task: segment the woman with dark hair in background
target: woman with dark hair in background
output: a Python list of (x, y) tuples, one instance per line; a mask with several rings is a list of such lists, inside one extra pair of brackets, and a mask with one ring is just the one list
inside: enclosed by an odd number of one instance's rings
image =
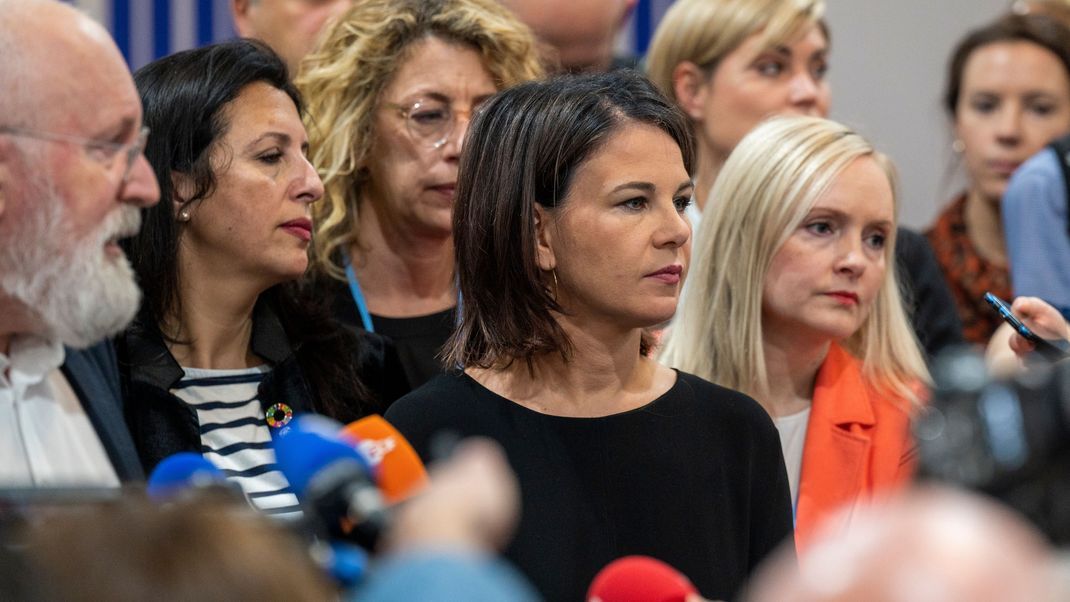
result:
[(329, 25), (317, 49), (304, 60), (297, 84), (307, 100), (312, 159), (323, 178), (327, 198), (314, 208), (313, 262), (321, 294), (333, 300), (336, 317), (344, 322), (385, 336), (397, 345), (409, 386), (417, 387), (444, 370), (438, 355), (455, 324), (458, 298), (454, 275), (451, 221), (459, 158), (468, 123), (480, 104), (499, 90), (543, 75), (531, 31), (495, 0), (368, 0), (357, 3)]
[(690, 228), (683, 213), (691, 198), (692, 141), (685, 118), (639, 74), (622, 72), (523, 84), (491, 99), (472, 126), (462, 159), (453, 225), (459, 282), (465, 305), (461, 320), (447, 347), (447, 361), (464, 369), (440, 376), (396, 403), (386, 415), (429, 461), (438, 433), (487, 436), (503, 445), (520, 482), (523, 510), (516, 537), (506, 553), (549, 600), (579, 600), (599, 568), (627, 554), (645, 554), (661, 559), (688, 575), (707, 598), (729, 599), (764, 555), (792, 533), (788, 485), (775, 429), (761, 407), (746, 396), (662, 366), (649, 356), (651, 340), (646, 330), (672, 318), (688, 263)]
[(383, 409), (398, 394), (377, 381), (388, 367), (389, 349), (371, 335), (362, 338), (338, 325), (306, 295), (303, 299), (293, 284), (306, 272), (311, 232), (310, 206), (324, 195), (321, 181), (306, 157), (307, 139), (301, 119), (301, 100), (278, 56), (259, 42), (241, 40), (178, 53), (147, 65), (134, 75), (145, 109), (145, 124), (154, 131), (145, 152), (161, 184), (161, 203), (143, 212), (144, 225), (137, 236), (123, 243), (146, 295), (138, 319), (118, 341), (129, 425), (147, 472), (163, 458), (180, 451), (200, 451), (239, 483), (257, 507), (274, 514), (295, 512), (297, 502), (276, 466), (271, 438), (299, 411), (316, 411), (346, 422)]
[(950, 63), (944, 105), (953, 122), (954, 150), (960, 155), (967, 175), (967, 189), (949, 204), (926, 233), (954, 296), (968, 342), (986, 344), (1002, 320), (982, 299), (986, 291), (1009, 300), (1011, 289), (1001, 215), (1001, 201), (1011, 176), (1018, 167), (1056, 137), (1070, 130), (1070, 30), (1051, 18), (1043, 15), (1010, 15), (968, 34), (956, 47)]

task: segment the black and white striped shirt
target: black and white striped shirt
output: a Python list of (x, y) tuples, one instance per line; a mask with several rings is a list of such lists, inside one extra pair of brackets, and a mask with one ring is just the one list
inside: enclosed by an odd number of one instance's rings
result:
[(240, 486), (252, 503), (266, 514), (287, 519), (298, 519), (301, 515), (298, 500), (277, 465), (270, 432), (258, 395), (258, 386), (271, 367), (261, 366), (255, 368), (227, 370), (183, 368), (185, 374), (171, 392), (196, 409), (201, 441), (201, 453)]

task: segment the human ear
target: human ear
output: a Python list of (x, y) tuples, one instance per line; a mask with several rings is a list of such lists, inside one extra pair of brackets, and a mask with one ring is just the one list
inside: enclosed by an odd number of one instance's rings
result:
[(251, 0), (231, 0), (231, 10), (236, 32), (242, 37), (256, 37), (254, 29), (251, 22), (250, 12), (251, 8)]
[(674, 67), (672, 74), (672, 84), (677, 103), (688, 117), (697, 122), (702, 122), (709, 88), (706, 74), (702, 68), (690, 61), (682, 61)]
[(540, 205), (536, 204), (534, 208), (535, 210), (535, 226), (536, 260), (540, 269), (544, 271), (552, 271), (556, 266), (556, 260), (553, 249), (553, 243), (550, 225), (552, 218), (547, 209)]
[(639, 2), (639, 0), (624, 0), (621, 7), (620, 17), (618, 21), (616, 30), (620, 30), (624, 26)]
[(172, 200), (172, 212), (175, 219), (180, 222), (189, 222), (191, 215), (191, 208), (192, 202), (189, 200), (194, 196), (195, 187), (189, 175), (178, 172), (171, 172), (171, 178), (172, 188), (171, 192)]
[(952, 128), (952, 132), (953, 138), (951, 148), (955, 155), (962, 155), (965, 150), (965, 146), (959, 122), (957, 116), (953, 119)]
[(8, 192), (7, 192), (6, 169), (0, 164), (0, 220), (2, 220), (6, 209)]
[(14, 144), (5, 138), (0, 138), (0, 219), (2, 219), (9, 201), (9, 185), (12, 180), (12, 176), (11, 163), (14, 156)]

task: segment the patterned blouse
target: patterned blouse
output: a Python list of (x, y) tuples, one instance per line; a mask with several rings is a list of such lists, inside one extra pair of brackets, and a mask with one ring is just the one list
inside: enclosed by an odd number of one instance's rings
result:
[(983, 299), (984, 292), (990, 292), (1003, 299), (1010, 300), (1012, 293), (1008, 268), (991, 262), (981, 257), (969, 239), (964, 216), (967, 195), (962, 194), (950, 203), (938, 217), (931, 229), (925, 233), (935, 253), (937, 260), (953, 294), (962, 323), (965, 339), (971, 343), (986, 344), (1002, 321)]

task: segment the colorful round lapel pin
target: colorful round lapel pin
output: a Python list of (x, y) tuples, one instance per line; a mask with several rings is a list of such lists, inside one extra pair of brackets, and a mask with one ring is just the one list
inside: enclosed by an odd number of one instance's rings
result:
[(282, 428), (291, 422), (293, 415), (293, 411), (286, 403), (276, 403), (267, 410), (266, 415), (266, 421), (269, 427), (274, 428)]

